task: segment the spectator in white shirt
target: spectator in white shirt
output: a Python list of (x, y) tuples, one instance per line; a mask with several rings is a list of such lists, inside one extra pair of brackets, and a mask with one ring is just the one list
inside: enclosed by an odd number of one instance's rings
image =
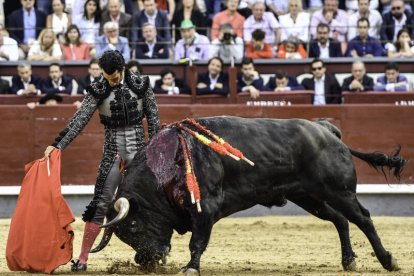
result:
[(275, 15), (280, 16), (286, 14), (288, 11), (288, 5), (286, 1), (276, 0), (267, 0), (265, 1), (267, 6)]
[[(346, 10), (350, 13), (357, 12), (359, 8), (359, 0), (346, 0), (345, 3)], [(369, 3), (369, 9), (372, 10), (377, 10), (379, 6), (379, 0), (370, 0)], [(383, 0), (380, 1), (383, 2)]]
[(265, 33), (265, 42), (271, 45), (278, 45), (280, 41), (280, 29), (279, 23), (275, 17), (271, 12), (265, 12), (265, 5), (263, 1), (256, 1), (252, 6), (252, 15), (248, 17), (245, 21), (243, 25), (243, 38), (246, 43), (250, 42), (252, 39), (251, 35), (254, 30), (259, 29), (263, 30)]
[(345, 11), (338, 8), (339, 4), (338, 0), (325, 0), (323, 9), (315, 12), (312, 16), (311, 21), (311, 33), (313, 38), (317, 37), (316, 36), (316, 29), (319, 23), (324, 23), (329, 25), (331, 30), (330, 37), (340, 42), (345, 42), (346, 38), (348, 22), (348, 15)]
[(360, 18), (364, 17), (368, 19), (370, 24), (370, 27), (368, 32), (369, 36), (379, 39), (380, 37), (380, 32), (383, 21), (381, 14), (377, 10), (369, 8), (372, 1), (368, 0), (358, 0), (358, 11), (357, 11), (349, 16), (348, 27), (348, 32), (347, 37), (349, 42), (351, 40), (358, 35), (356, 30), (357, 22)]
[(307, 13), (302, 11), (302, 0), (289, 0), (288, 5), (289, 9), (289, 13), (285, 15), (280, 16), (279, 20), (281, 32), (281, 41), (285, 40), (289, 37), (293, 37), (303, 42), (309, 42), (309, 35), (310, 15)]
[(19, 56), (18, 53), (18, 46), (17, 41), (9, 37), (5, 36), (5, 30), (4, 26), (0, 23), (0, 61), (17, 61)]
[(52, 29), (43, 29), (39, 35), (38, 39), (34, 43), (30, 48), (27, 59), (35, 61), (54, 61), (61, 60), (63, 55), (60, 46), (57, 42), (57, 39)]

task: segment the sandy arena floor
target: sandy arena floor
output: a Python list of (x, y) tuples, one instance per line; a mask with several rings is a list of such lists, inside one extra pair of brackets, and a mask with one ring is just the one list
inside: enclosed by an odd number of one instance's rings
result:
[[(401, 270), (397, 272), (387, 272), (381, 267), (376, 258), (372, 256), (373, 251), (368, 241), (359, 229), (351, 224), (351, 238), (354, 250), (358, 256), (357, 261), (357, 272), (343, 272), (340, 262), (340, 246), (338, 237), (333, 225), (309, 216), (275, 216), (273, 217), (236, 218), (227, 218), (216, 224), (207, 250), (202, 257), (201, 266), (202, 275), (310, 275), (314, 276), (325, 275), (335, 276), (378, 275), (414, 275), (414, 218), (382, 217), (374, 217), (373, 219), (384, 246), (397, 258)], [(99, 253), (90, 255), (88, 273), (76, 275), (141, 275), (145, 274), (133, 261), (134, 251), (113, 236), (109, 246)], [(172, 243), (172, 250), (167, 265), (159, 267), (157, 274), (149, 275), (173, 275), (178, 273), (180, 268), (188, 262), (189, 258), (188, 242), (190, 237), (189, 233), (183, 236), (174, 235)], [(24, 273), (10, 272), (7, 267), (5, 256), (6, 243), (10, 220), (0, 220), (0, 275), (29, 275)], [(79, 219), (74, 223), (75, 231), (74, 255), (79, 254), (83, 223)], [(55, 274), (71, 274), (69, 264), (58, 269)]]

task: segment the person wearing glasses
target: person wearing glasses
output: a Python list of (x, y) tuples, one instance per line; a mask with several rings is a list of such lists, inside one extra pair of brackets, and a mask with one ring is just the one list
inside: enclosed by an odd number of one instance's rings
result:
[(34, 42), (46, 25), (46, 14), (38, 10), (34, 7), (35, 3), (35, 0), (19, 0), (23, 8), (13, 11), (7, 18), (7, 22), (6, 26), (9, 32), (9, 36), (17, 41), (19, 48), (19, 55), (20, 59), (24, 59), (28, 54), (31, 42)]
[(340, 86), (338, 82), (335, 77), (331, 75), (326, 73), (326, 68), (323, 61), (320, 59), (315, 59), (311, 62), (311, 66), (313, 77), (311, 78), (305, 78), (301, 83), (305, 90), (311, 90), (315, 92), (313, 100), (313, 104), (315, 105), (336, 104), (340, 104), (342, 101), (342, 91)]
[(97, 37), (95, 42), (96, 50), (96, 56), (99, 57), (106, 51), (111, 50), (117, 50), (122, 53), (123, 56), (126, 61), (130, 61), (130, 53), (129, 42), (128, 38), (119, 35), (119, 28), (118, 23), (109, 21), (104, 24), (103, 28), (104, 32), (104, 35)]
[(383, 15), (383, 22), (380, 34), (381, 40), (383, 44), (388, 43), (392, 43), (396, 41), (398, 32), (405, 27), (409, 30), (411, 37), (413, 37), (413, 31), (414, 19), (413, 14), (405, 9), (405, 5), (403, 0), (393, 0), (391, 3), (391, 11)]

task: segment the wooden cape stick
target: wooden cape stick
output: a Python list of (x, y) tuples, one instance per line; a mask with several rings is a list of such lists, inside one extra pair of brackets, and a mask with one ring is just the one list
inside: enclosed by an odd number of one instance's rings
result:
[(200, 206), (201, 197), (198, 182), (194, 173), (193, 167), (192, 165), (191, 156), (189, 153), (189, 149), (186, 141), (184, 137), (180, 134), (178, 135), (183, 152), (185, 162), (186, 170), (186, 180), (187, 190), (190, 192), (192, 204), (196, 204), (197, 208), (197, 210), (200, 214), (202, 212), (201, 205)]

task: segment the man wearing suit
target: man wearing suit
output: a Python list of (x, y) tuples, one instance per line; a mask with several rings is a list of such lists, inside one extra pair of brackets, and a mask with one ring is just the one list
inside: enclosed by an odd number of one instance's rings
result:
[(102, 13), (101, 18), (101, 27), (100, 34), (103, 34), (103, 27), (105, 23), (110, 21), (118, 23), (119, 29), (119, 35), (125, 37), (129, 38), (131, 34), (132, 22), (132, 16), (129, 14), (122, 12), (121, 11), (121, 5), (120, 0), (109, 0), (107, 6), (107, 10)]
[(381, 41), (386, 44), (387, 42), (392, 43), (396, 40), (396, 36), (399, 30), (403, 28), (403, 27), (408, 28), (412, 38), (413, 36), (413, 31), (414, 19), (413, 14), (408, 11), (405, 11), (405, 4), (403, 0), (393, 0), (391, 3), (392, 9), (391, 7), (391, 12), (384, 14), (383, 18), (383, 22), (380, 33)]
[(68, 94), (70, 95), (72, 91), (72, 86), (73, 88), (72, 82), (73, 78), (67, 75), (63, 74), (61, 67), (58, 63), (52, 63), (49, 67), (49, 77), (41, 82), (41, 89), (42, 93), (50, 94), (54, 94), (61, 93)]
[(165, 59), (169, 57), (169, 42), (165, 41), (161, 37), (157, 36), (157, 31), (155, 26), (150, 23), (144, 23), (142, 31), (144, 36), (138, 40), (136, 44), (136, 58), (141, 59)]
[(88, 75), (79, 79), (78, 80), (78, 89), (77, 93), (80, 94), (86, 94), (86, 90), (85, 90), (90, 84), (90, 83), (94, 81), (101, 76), (102, 72), (101, 68), (100, 68), (98, 59), (94, 58), (89, 61)]
[(35, 75), (32, 75), (32, 71), (30, 63), (20, 63), (17, 68), (18, 75), (12, 76), (12, 82), (11, 93), (18, 95), (40, 95), (41, 93), (40, 86), (41, 78)]
[(9, 31), (9, 36), (17, 41), (19, 48), (19, 54), (22, 59), (26, 56), (29, 50), (29, 43), (37, 38), (40, 32), (46, 25), (46, 15), (42, 12), (34, 8), (35, 0), (20, 0), (23, 8), (13, 11), (8, 17), (6, 26)]
[(216, 94), (220, 95), (227, 96), (229, 92), (228, 76), (227, 73), (222, 72), (223, 62), (221, 58), (217, 57), (212, 57), (208, 62), (208, 72), (198, 74), (197, 87), (197, 95), (212, 94)]
[(320, 23), (317, 27), (316, 38), (310, 42), (309, 49), (309, 58), (319, 58), (324, 59), (332, 57), (342, 57), (341, 47), (340, 43), (329, 38), (330, 29), (329, 25), (324, 23)]
[(312, 71), (313, 77), (304, 79), (301, 84), (307, 90), (311, 90), (315, 92), (313, 103), (315, 105), (336, 104), (340, 104), (342, 100), (342, 93), (341, 88), (338, 82), (335, 77), (331, 75), (326, 73), (326, 68), (323, 61), (320, 59), (314, 59), (311, 64)]
[(143, 0), (144, 9), (138, 13), (134, 15), (133, 20), (133, 24), (132, 41), (134, 44), (140, 38), (142, 37), (142, 30), (144, 23), (148, 22), (156, 26), (158, 31), (158, 35), (167, 42), (171, 42), (171, 30), (166, 11), (156, 8), (156, 0)]
[(104, 30), (104, 35), (97, 37), (95, 42), (96, 48), (96, 56), (99, 57), (107, 50), (118, 50), (123, 56), (126, 62), (128, 62), (130, 58), (131, 53), (130, 52), (129, 43), (127, 38), (119, 35), (119, 28), (117, 23), (109, 21), (105, 23), (103, 28)]
[(361, 61), (355, 61), (352, 65), (352, 75), (343, 81), (342, 90), (345, 91), (359, 92), (372, 91), (374, 86), (374, 82), (372, 78), (366, 75), (366, 71), (364, 63)]

